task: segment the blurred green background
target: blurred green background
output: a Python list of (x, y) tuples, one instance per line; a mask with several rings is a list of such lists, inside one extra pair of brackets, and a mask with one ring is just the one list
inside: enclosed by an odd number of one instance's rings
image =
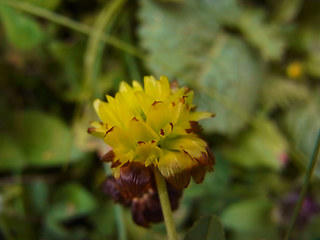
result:
[[(287, 228), (298, 196), (320, 124), (320, 1), (316, 0), (145, 0), (134, 1), (116, 0), (0, 0), (0, 202), (0, 239), (41, 239), (45, 240), (66, 239), (126, 239), (166, 239), (164, 224), (154, 225), (150, 230), (135, 226), (127, 209), (122, 210), (101, 192), (100, 185), (107, 174), (98, 157), (108, 148), (86, 132), (89, 121), (97, 119), (92, 107), (92, 100), (116, 92), (121, 81), (142, 80), (144, 75), (167, 75), (171, 80), (176, 79), (181, 86), (187, 86), (195, 90), (195, 102), (199, 109), (216, 113), (216, 117), (202, 122), (204, 129), (202, 135), (209, 143), (217, 161), (215, 171), (207, 175), (203, 185), (192, 184), (186, 191), (175, 214), (180, 239), (199, 217), (210, 213), (219, 216), (226, 232), (226, 240), (281, 240)], [(301, 213), (291, 239), (320, 240), (320, 164), (318, 163)]]

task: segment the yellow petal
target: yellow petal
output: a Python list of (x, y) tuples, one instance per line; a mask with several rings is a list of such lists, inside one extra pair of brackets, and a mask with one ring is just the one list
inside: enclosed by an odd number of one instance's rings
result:
[(152, 76), (148, 76), (144, 78), (144, 81), (145, 93), (150, 96), (156, 101), (165, 101), (169, 96), (171, 91), (170, 88), (169, 82), (166, 76), (161, 76), (160, 80), (158, 81)]
[(192, 121), (196, 121), (208, 118), (214, 117), (215, 115), (215, 114), (208, 112), (190, 112), (189, 120)]
[(119, 90), (119, 92), (124, 92), (125, 93), (131, 91), (132, 91), (132, 89), (130, 85), (123, 81), (120, 83)]
[(141, 141), (147, 143), (147, 142), (156, 141), (159, 139), (159, 135), (155, 133), (153, 129), (143, 121), (133, 118), (129, 123), (129, 129), (128, 127), (131, 136), (132, 136), (133, 141), (137, 143), (137, 142)]
[(133, 85), (132, 83), (133, 87), (133, 89), (135, 92), (139, 91), (143, 91), (143, 89), (140, 83), (136, 81), (133, 81)]
[(193, 133), (192, 135), (188, 135), (178, 138), (166, 142), (166, 148), (170, 149), (171, 150), (177, 150), (182, 152), (186, 152), (191, 158), (198, 159), (202, 157), (202, 154), (207, 152), (206, 150), (206, 146), (207, 146), (206, 142), (201, 139), (195, 135)]
[(171, 91), (169, 81), (167, 77), (165, 76), (161, 76), (159, 82), (159, 89), (160, 87), (159, 92), (160, 90), (159, 95), (166, 99), (170, 94)]
[(95, 121), (91, 121), (90, 124), (92, 127), (97, 128), (105, 128), (107, 131), (106, 127), (107, 129), (107, 125), (102, 123), (102, 122)]
[(148, 166), (152, 164), (157, 165), (158, 161), (159, 158), (162, 152), (162, 150), (154, 143), (142, 143), (137, 147), (135, 161), (143, 162), (146, 165), (144, 166)]
[(170, 119), (173, 113), (171, 111), (171, 114), (165, 114), (168, 110), (168, 104), (165, 103), (160, 101), (152, 103), (150, 107), (148, 112), (146, 114), (146, 120), (148, 125), (151, 126), (154, 131), (158, 133), (160, 130), (162, 128), (171, 121), (170, 120)]
[(158, 90), (157, 83), (156, 79), (152, 76), (145, 76), (144, 79), (144, 86), (145, 92), (147, 95), (152, 96), (156, 98), (158, 94)]
[(101, 128), (88, 128), (88, 133), (96, 137), (103, 138), (106, 132), (106, 130)]
[(128, 151), (134, 148), (134, 145), (128, 133), (124, 131), (120, 128), (116, 126), (113, 126), (107, 131), (104, 137), (104, 141), (110, 146), (113, 148), (123, 148), (128, 150)]
[(111, 97), (113, 96), (107, 95), (106, 96), (107, 102), (112, 105), (113, 104), (115, 104), (115, 98)]
[(122, 123), (117, 119), (119, 118), (115, 115), (114, 106), (105, 102), (101, 101), (98, 99), (97, 98), (94, 102), (94, 106), (95, 110), (99, 117), (104, 123), (108, 123), (110, 125), (119, 125)]

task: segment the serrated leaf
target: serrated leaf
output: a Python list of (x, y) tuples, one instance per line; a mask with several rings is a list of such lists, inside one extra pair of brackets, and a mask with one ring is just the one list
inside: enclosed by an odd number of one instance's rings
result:
[(246, 120), (253, 110), (258, 96), (262, 79), (262, 67), (260, 62), (252, 53), (246, 44), (238, 38), (230, 37), (225, 37), (220, 44), (214, 45), (214, 54), (209, 57), (206, 63), (199, 68), (200, 73), (197, 84), (195, 88), (196, 93), (195, 98), (200, 110), (210, 111), (216, 113), (216, 117), (211, 121), (205, 121), (202, 123), (206, 131), (222, 133), (229, 135), (234, 135), (246, 125)]
[(149, 54), (146, 62), (153, 73), (158, 76), (165, 75), (172, 79), (176, 79), (183, 85), (188, 85), (196, 91), (195, 99), (200, 109), (217, 113), (216, 120), (205, 122), (205, 130), (231, 135), (237, 133), (245, 124), (244, 119), (239, 117), (238, 110), (245, 115), (249, 115), (254, 107), (260, 83), (262, 79), (261, 72), (261, 63), (247, 45), (240, 39), (221, 33), (221, 24), (236, 21), (239, 14), (239, 9), (235, 1), (193, 1), (170, 8), (165, 5), (156, 4), (151, 1), (142, 1), (142, 7), (139, 15), (142, 23), (139, 31), (142, 47), (146, 49)]
[(73, 141), (71, 131), (60, 119), (54, 116), (35, 111), (26, 111), (18, 114), (14, 132), (19, 143), (23, 150), (29, 166), (36, 167), (42, 167), (55, 166), (60, 164), (67, 163), (74, 160), (71, 155)]
[(221, 219), (226, 228), (229, 228), (236, 232), (242, 233), (246, 233), (252, 237), (249, 239), (260, 239), (264, 238), (269, 239), (277, 239), (276, 228), (271, 219), (271, 213), (273, 205), (268, 199), (249, 199), (239, 202), (235, 203), (227, 208), (222, 214)]
[(60, 220), (64, 220), (78, 216), (89, 214), (91, 212), (95, 209), (97, 204), (95, 199), (85, 188), (80, 185), (76, 183), (68, 183), (63, 185), (55, 192), (54, 197), (53, 203), (48, 216), (50, 219), (54, 219), (55, 221)]
[(238, 15), (238, 7), (235, 1), (231, 0), (225, 1), (196, 1), (192, 0), (175, 6), (170, 6), (163, 4), (158, 4), (152, 1), (147, 1), (143, 0), (139, 15), (141, 22), (139, 33), (141, 40), (142, 47), (149, 52), (148, 61), (146, 61), (151, 70), (158, 75), (167, 75), (172, 78), (184, 79), (191, 83), (195, 80), (195, 74), (198, 70), (199, 66), (205, 62), (208, 49), (211, 49), (214, 40), (220, 30), (220, 22), (228, 22), (236, 19)]
[(5, 35), (9, 42), (19, 49), (24, 50), (29, 50), (37, 46), (43, 41), (44, 37), (44, 33), (37, 22), (32, 18), (16, 10), (6, 6), (0, 3), (0, 17), (5, 30)]
[(310, 93), (306, 86), (299, 83), (287, 80), (277, 76), (270, 76), (265, 82), (262, 89), (261, 96), (261, 101), (264, 106), (269, 110), (273, 109), (278, 107), (284, 109), (291, 106), (293, 104), (297, 104), (297, 103), (305, 101), (309, 99)]
[(230, 160), (239, 165), (243, 167), (250, 168), (257, 168), (261, 167), (268, 168), (274, 170), (280, 170), (284, 164), (286, 160), (287, 143), (285, 139), (275, 125), (270, 120), (264, 119), (255, 119), (255, 128), (250, 130), (239, 136), (239, 140), (231, 146), (223, 148), (223, 151), (226, 157)]
[(18, 170), (23, 168), (24, 167), (26, 163), (26, 159), (23, 152), (22, 152), (21, 148), (14, 139), (10, 136), (3, 134), (0, 138), (0, 171), (14, 170)]
[(263, 58), (270, 60), (279, 60), (282, 56), (285, 47), (285, 43), (284, 39), (281, 35), (281, 30), (278, 24), (267, 23), (265, 20), (265, 14), (262, 10), (254, 9), (248, 9), (243, 11), (241, 15), (236, 24), (242, 32), (247, 40), (254, 46), (258, 48)]
[(225, 238), (223, 227), (220, 221), (217, 216), (211, 215), (210, 216), (206, 216), (201, 218), (196, 222), (195, 222), (193, 226), (188, 232), (184, 239), (185, 240), (195, 240), (193, 239), (202, 240), (224, 240)]

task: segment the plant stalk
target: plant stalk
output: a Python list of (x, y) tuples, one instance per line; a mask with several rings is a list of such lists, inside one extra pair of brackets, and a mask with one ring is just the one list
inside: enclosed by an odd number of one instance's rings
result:
[[(4, 4), (11, 7), (33, 15), (39, 17), (43, 18), (55, 23), (69, 28), (84, 34), (90, 35), (93, 30), (90, 26), (83, 24), (56, 13), (34, 5), (24, 1), (10, 0), (0, 0), (0, 3)], [(103, 34), (101, 37), (101, 41), (102, 41), (122, 50), (127, 52), (139, 58), (143, 59), (147, 56), (138, 48), (110, 35)]]
[(314, 168), (315, 168), (318, 157), (320, 150), (320, 128), (319, 130), (313, 153), (309, 163), (307, 171), (305, 176), (304, 183), (301, 190), (298, 202), (294, 210), (293, 216), (292, 216), (288, 230), (285, 236), (284, 240), (289, 240), (294, 227), (294, 225), (299, 215), (307, 190)]
[(154, 171), (156, 183), (159, 196), (163, 214), (168, 236), (168, 240), (177, 240), (177, 235), (174, 222), (173, 219), (171, 207), (169, 199), (165, 180), (157, 168), (156, 167)]
[(99, 45), (104, 34), (104, 30), (109, 26), (112, 21), (114, 17), (116, 17), (124, 4), (127, 0), (114, 0), (114, 1), (106, 3), (104, 7), (99, 13), (93, 27), (88, 40), (87, 48), (85, 52), (84, 61), (84, 75), (83, 88), (83, 92), (85, 96), (84, 101), (85, 102), (92, 97), (93, 93), (93, 89), (94, 83), (96, 76), (95, 71), (95, 64), (97, 60), (97, 56), (99, 52)]

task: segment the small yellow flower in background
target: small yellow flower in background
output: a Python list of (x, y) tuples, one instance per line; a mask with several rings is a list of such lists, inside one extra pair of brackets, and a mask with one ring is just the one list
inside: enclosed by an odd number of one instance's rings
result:
[(158, 168), (163, 177), (173, 186), (178, 189), (183, 189), (189, 185), (191, 177), (198, 183), (202, 182), (207, 171), (213, 171), (214, 159), (208, 148), (207, 143), (196, 135), (201, 128), (197, 120), (213, 117), (212, 113), (194, 111), (195, 107), (192, 103), (194, 92), (185, 87), (180, 88), (176, 86), (171, 88), (167, 77), (162, 76), (159, 81), (148, 75), (144, 80), (144, 89), (138, 82), (134, 81), (131, 88), (125, 81), (121, 83), (119, 92), (114, 97), (106, 96), (108, 102), (94, 100), (94, 107), (102, 122), (91, 122), (92, 127), (88, 129), (89, 133), (102, 139), (113, 149), (104, 156), (103, 160), (112, 163), (113, 174), (123, 195), (129, 198), (137, 196), (151, 185), (154, 168)]
[(291, 78), (295, 79), (301, 77), (303, 73), (303, 64), (302, 66), (301, 62), (295, 61), (293, 62), (292, 62), (288, 65), (286, 69), (287, 75)]

